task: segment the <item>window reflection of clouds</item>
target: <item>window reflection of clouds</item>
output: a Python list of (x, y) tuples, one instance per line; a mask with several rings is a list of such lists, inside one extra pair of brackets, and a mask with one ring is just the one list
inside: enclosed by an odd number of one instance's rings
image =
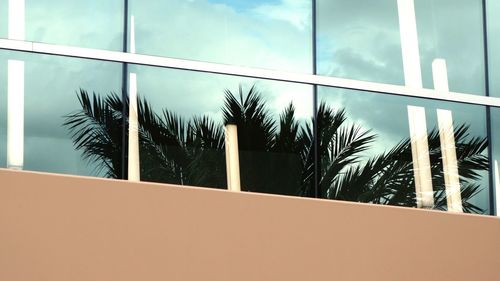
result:
[[(396, 0), (383, 0), (367, 4), (370, 8), (366, 8), (366, 1), (358, 0), (350, 1), (338, 0), (332, 1), (318, 0), (318, 50), (319, 58), (318, 65), (320, 74), (394, 84), (403, 84), (402, 67), (397, 8)], [(433, 59), (440, 57), (446, 59), (449, 67), (450, 90), (478, 94), (484, 94), (484, 76), (481, 1), (447, 0), (443, 1), (429, 0), (415, 1), (424, 87), (433, 89), (431, 66)]]
[[(286, 1), (276, 4), (257, 5), (252, 9), (240, 11), (227, 4), (223, 5), (204, 0), (190, 2), (173, 0), (149, 2), (146, 4), (142, 1), (130, 0), (130, 14), (135, 16), (137, 29), (137, 52), (142, 53), (249, 66), (312, 73), (311, 42), (311, 31), (310, 24), (304, 28), (296, 28), (292, 23), (310, 22), (311, 18), (310, 10), (300, 8), (311, 4), (309, 0), (303, 1)], [(279, 20), (262, 11), (278, 8), (285, 13), (292, 15), (288, 20), (284, 15)]]
[[(366, 1), (318, 0), (318, 74), (386, 83), (397, 84), (404, 84), (397, 6), (395, 0), (378, 1), (370, 4), (369, 8), (359, 8), (366, 5)], [(481, 6), (481, 1), (447, 1), (424, 0), (415, 2), (422, 69), (423, 84), (425, 88), (433, 88), (432, 75), (432, 61), (437, 58), (444, 58), (449, 66), (448, 70), (450, 90), (475, 94), (484, 94), (484, 61)], [(486, 136), (485, 110), (481, 107), (362, 93), (337, 89), (320, 88), (320, 98), (339, 108), (346, 108), (349, 119), (373, 130), (379, 136), (370, 153), (380, 153), (396, 144), (401, 139), (408, 137), (408, 129), (406, 105), (426, 106), (428, 129), (434, 128), (437, 123), (436, 109), (445, 108), (453, 111), (455, 124), (464, 123), (471, 125), (470, 132), (472, 136)], [(483, 208), (487, 208), (487, 173), (483, 173), (482, 186), (486, 188), (475, 199)]]
[[(122, 46), (123, 0), (93, 1), (35, 0), (26, 0), (26, 34), (27, 40), (34, 41), (93, 48), (120, 50)], [(50, 7), (50, 12), (47, 11), (47, 7)], [(2, 0), (2, 2), (7, 2), (7, 0)], [(8, 3), (3, 4), (5, 7)]]
[(156, 112), (166, 107), (174, 110), (187, 117), (198, 115), (208, 115), (221, 122), (222, 118), (220, 110), (224, 102), (223, 98), (224, 90), (236, 91), (241, 84), (245, 90), (255, 85), (267, 102), (267, 106), (276, 118), (291, 101), (296, 108), (296, 116), (302, 119), (308, 119), (313, 115), (312, 96), (312, 86), (274, 81), (269, 81), (238, 77), (156, 68), (141, 66), (130, 66), (130, 71), (138, 73), (138, 94), (148, 99)]

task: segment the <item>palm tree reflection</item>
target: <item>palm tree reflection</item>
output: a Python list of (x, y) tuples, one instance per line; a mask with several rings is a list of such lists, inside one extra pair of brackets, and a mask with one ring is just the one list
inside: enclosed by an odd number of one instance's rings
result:
[[(324, 102), (320, 103), (316, 116), (309, 122), (301, 122), (296, 119), (294, 106), (290, 103), (279, 116), (279, 120), (274, 119), (260, 93), (253, 87), (246, 92), (240, 86), (238, 94), (225, 90), (225, 102), (222, 108), (223, 123), (237, 124), (242, 190), (250, 191), (313, 197), (315, 192), (314, 161), (314, 149), (315, 137), (312, 124), (316, 120), (318, 127), (318, 143), (319, 167), (318, 197), (323, 198), (414, 207), (416, 201), (410, 139), (406, 138), (384, 153), (365, 160), (364, 156), (376, 141), (376, 135), (356, 124), (348, 124), (346, 110), (335, 110)], [(143, 98), (138, 103), (141, 173), (142, 181), (149, 181), (220, 188), (226, 187), (223, 125), (216, 122), (207, 116), (199, 116), (186, 119), (167, 109), (159, 113), (153, 111), (148, 101)], [(104, 97), (81, 89), (77, 95), (82, 109), (66, 116), (64, 125), (69, 129), (76, 149), (82, 151), (83, 158), (97, 165), (97, 170), (112, 178), (121, 176), (123, 109), (121, 97), (114, 93)], [(468, 126), (464, 124), (456, 127), (455, 134), (458, 170), (460, 175), (462, 201), (464, 212), (483, 213), (483, 209), (470, 201), (480, 190), (481, 173), (488, 170), (488, 158), (483, 154), (488, 145), (486, 138), (479, 137), (471, 138), (468, 134)], [(428, 138), (436, 209), (445, 210), (447, 206), (439, 134), (438, 129), (432, 129)]]

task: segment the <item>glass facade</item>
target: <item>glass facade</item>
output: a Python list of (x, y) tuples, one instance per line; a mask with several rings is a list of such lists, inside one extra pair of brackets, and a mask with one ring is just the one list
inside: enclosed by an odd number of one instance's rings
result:
[(129, 10), (130, 28), (134, 25), (137, 53), (239, 65), (299, 72), (312, 73), (312, 49), (311, 0), (287, 1), (249, 1), (207, 0), (189, 1), (179, 0), (151, 1), (129, 0)]
[(0, 0), (0, 167), (256, 192), (485, 214), (495, 214), (498, 183), (498, 111), (499, 101), (497, 40), (498, 26), (496, 1), (462, 0), (381, 0), (376, 3), (355, 0), (239, 1), (212, 0), (120, 1), (30, 1)]
[(121, 64), (54, 56), (42, 56), (25, 53), (0, 51), (0, 72), (1, 80), (0, 103), (1, 109), (0, 124), (1, 148), (0, 159), (3, 167), (7, 161), (6, 146), (7, 140), (8, 98), (8, 77), (13, 78), (12, 62), (19, 61), (24, 62), (24, 169), (29, 170), (71, 174), (104, 176), (107, 170), (101, 170), (93, 164), (86, 161), (81, 153), (75, 147), (68, 126), (63, 125), (68, 116), (81, 109), (76, 93), (86, 91), (102, 94), (113, 92), (120, 93), (121, 83)]

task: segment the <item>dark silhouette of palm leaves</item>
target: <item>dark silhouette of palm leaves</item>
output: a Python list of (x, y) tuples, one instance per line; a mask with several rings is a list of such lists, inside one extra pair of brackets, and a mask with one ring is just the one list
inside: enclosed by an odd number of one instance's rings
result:
[[(382, 154), (367, 159), (365, 154), (378, 136), (356, 124), (349, 124), (344, 109), (336, 110), (321, 101), (315, 117), (309, 122), (298, 122), (293, 104), (289, 104), (280, 115), (277, 123), (266, 106), (266, 102), (254, 85), (245, 93), (240, 85), (237, 95), (226, 89), (223, 109), (223, 124), (237, 124), (242, 188), (248, 191), (307, 196), (314, 197), (317, 186), (318, 197), (323, 198), (402, 206), (416, 206), (410, 139), (404, 139), (399, 144)], [(141, 171), (141, 180), (220, 188), (226, 187), (223, 125), (215, 122), (207, 116), (198, 116), (187, 120), (166, 109), (159, 114), (153, 111), (150, 104), (144, 99), (140, 99), (138, 105)], [(98, 170), (105, 172), (108, 177), (118, 178), (121, 174), (122, 126), (124, 119), (122, 99), (113, 93), (105, 98), (80, 90), (78, 97), (82, 110), (66, 116), (64, 125), (68, 127), (76, 148), (83, 151), (84, 159), (97, 164)], [(467, 125), (462, 125), (455, 128), (456, 150), (462, 190), (463, 209), (467, 212), (482, 213), (482, 209), (470, 201), (480, 190), (480, 185), (476, 183), (481, 177), (480, 172), (488, 170), (488, 159), (483, 153), (488, 146), (486, 138), (469, 137)], [(435, 192), (435, 208), (446, 210), (446, 199), (439, 134), (435, 128), (429, 135), (429, 142), (432, 178)], [(315, 182), (315, 154), (319, 157), (318, 182)], [(313, 131), (313, 122), (317, 122), (318, 136), (317, 141)], [(129, 111), (127, 99), (125, 109)], [(318, 151), (314, 151), (315, 141)]]
[(68, 127), (76, 149), (83, 151), (82, 155), (84, 159), (97, 164), (96, 169), (96, 174), (105, 173), (106, 177), (117, 178), (121, 176), (122, 150), (122, 139), (123, 117), (121, 113), (121, 100), (114, 92), (105, 98), (100, 98), (95, 92), (91, 98), (86, 91), (81, 89), (78, 96), (79, 102), (82, 108), (81, 110), (67, 116), (64, 125)]

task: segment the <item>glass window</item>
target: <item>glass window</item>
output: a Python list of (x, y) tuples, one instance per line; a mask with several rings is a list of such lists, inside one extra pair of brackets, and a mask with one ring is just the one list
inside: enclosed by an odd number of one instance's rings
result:
[(293, 1), (283, 0), (276, 1), (266, 0), (255, 1), (251, 0), (200, 0), (186, 1), (182, 0), (150, 1), (130, 0), (129, 18), (134, 17), (135, 43), (137, 53), (149, 54), (179, 58), (282, 70), (307, 73), (312, 73), (311, 24), (311, 0), (297, 0)]
[[(340, 77), (392, 84), (406, 84), (413, 87), (433, 88), (432, 63), (437, 59), (444, 59), (448, 68), (449, 87), (451, 91), (484, 95), (484, 57), (481, 0), (411, 0), (407, 1), (383, 0), (369, 2), (361, 0), (318, 0), (317, 9), (317, 62), (319, 74)], [(408, 80), (418, 80), (410, 85)], [(405, 78), (405, 70), (410, 78)], [(419, 43), (413, 45), (413, 39)]]
[[(450, 208), (475, 213), (489, 213), (488, 164), (486, 122), (485, 107), (478, 106), (368, 93), (330, 88), (319, 87), (318, 124), (320, 143), (319, 154), (321, 158), (320, 175), (320, 191), (322, 197), (343, 200), (413, 207), (417, 206), (445, 210)], [(448, 189), (453, 199), (447, 199), (446, 189)]]
[(8, 36), (8, 13), (7, 0), (0, 0), (0, 38), (7, 38)]
[[(75, 46), (91, 48), (114, 50), (121, 51), (123, 48), (123, 37), (124, 9), (122, 0), (93, 1), (83, 0), (74, 0), (70, 1), (62, 0), (23, 0), (25, 3), (24, 8), (18, 7), (20, 13), (25, 15), (24, 26), (25, 40), (31, 41)], [(14, 19), (8, 18), (16, 13), (9, 14), (9, 2), (17, 2), (21, 3), (21, 1), (0, 0), (0, 36), (5, 38), (9, 37), (7, 32), (9, 21)]]
[(399, 33), (398, 14), (396, 0), (365, 1), (361, 0), (318, 0), (316, 9), (317, 17), (317, 60), (318, 74), (332, 76), (371, 81), (394, 84), (404, 84), (401, 48)]
[(496, 1), (486, 0), (487, 14), (488, 38), (489, 71), (490, 93), (491, 96), (500, 97), (500, 29), (500, 1)]
[(450, 91), (481, 95), (485, 94), (484, 40), (483, 35), (482, 1), (478, 0), (416, 0), (415, 5), (417, 20), (424, 88), (433, 88), (432, 77), (432, 64), (435, 59), (440, 58), (445, 60), (448, 68), (449, 85)]
[[(108, 163), (102, 164), (91, 160), (100, 156), (101, 149), (110, 149), (119, 157), (114, 159), (112, 165), (121, 165), (121, 150), (117, 151), (110, 144), (107, 139), (99, 139), (92, 135), (98, 131), (107, 129), (94, 122), (100, 118), (107, 120), (104, 112), (97, 112), (94, 104), (77, 98), (77, 94), (85, 91), (92, 97), (93, 93), (99, 93), (98, 100), (103, 95), (110, 96), (112, 92), (120, 95), (122, 68), (121, 64), (61, 57), (37, 55), (4, 51), (0, 51), (0, 167), (21, 168), (27, 170), (82, 175), (105, 176), (109, 171)], [(92, 128), (87, 135), (94, 142), (92, 148), (96, 155), (82, 154), (83, 150), (76, 148), (74, 134), (79, 131), (70, 129), (72, 124), (66, 124), (72, 114), (78, 114), (87, 118), (78, 129)], [(119, 135), (115, 138), (122, 140), (121, 129), (116, 127), (113, 132)], [(83, 104), (90, 106), (83, 113), (82, 108)], [(111, 122), (110, 126), (120, 125)], [(6, 153), (9, 146), (10, 154)]]
[(500, 194), (500, 133), (500, 108), (492, 107), (490, 108), (491, 116), (491, 131), (492, 153), (492, 157), (491, 161), (492, 161), (493, 184), (493, 188), (495, 196), (494, 200), (495, 200), (496, 211), (497, 215), (499, 214)]
[[(228, 185), (226, 159), (230, 155), (227, 151), (224, 134), (227, 124), (236, 126), (239, 151), (240, 190), (246, 191), (293, 195), (313, 195), (314, 162), (312, 151), (313, 145), (310, 138), (312, 131), (311, 119), (313, 110), (312, 87), (307, 85), (259, 80), (238, 77), (138, 66), (130, 66), (130, 71), (136, 81), (139, 103), (138, 107), (140, 176), (141, 180), (207, 187), (224, 188)], [(131, 87), (130, 96), (135, 96)]]

